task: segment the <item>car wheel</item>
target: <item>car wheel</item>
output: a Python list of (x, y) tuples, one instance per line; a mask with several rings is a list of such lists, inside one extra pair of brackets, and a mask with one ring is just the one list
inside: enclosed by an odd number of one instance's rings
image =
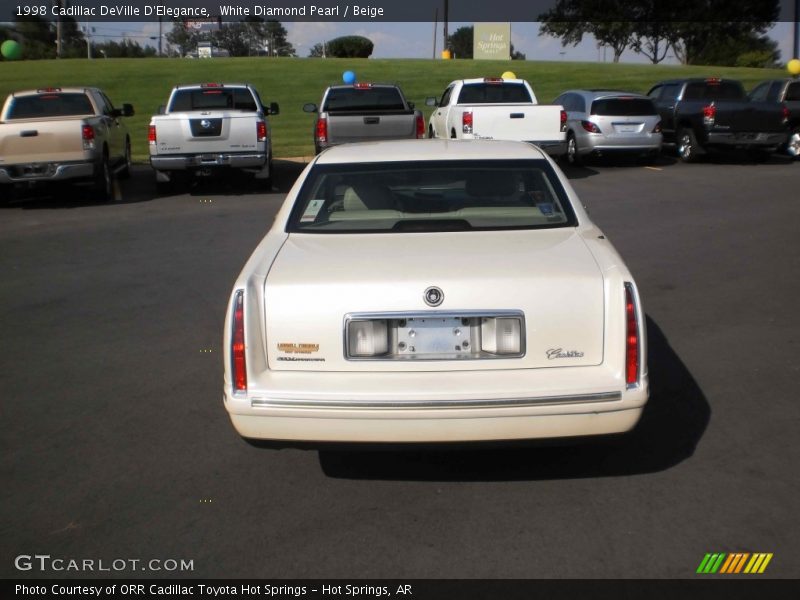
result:
[(569, 132), (567, 139), (567, 148), (566, 159), (568, 164), (575, 166), (581, 165), (583, 161), (581, 155), (580, 157), (577, 141), (573, 133)]
[(452, 139), (456, 139), (456, 134), (455, 129), (452, 129), (451, 132), (450, 138)]
[(176, 178), (168, 172), (156, 170), (155, 172), (155, 182), (157, 193), (160, 195), (170, 195), (174, 190), (175, 186), (174, 182)]
[(272, 154), (270, 154), (268, 160), (268, 177), (265, 179), (261, 179), (259, 182), (262, 188), (263, 188), (267, 191), (271, 191), (272, 189), (274, 178), (273, 174), (274, 170)]
[(428, 131), (428, 137), (429, 139), (433, 139), (435, 138), (434, 131), (432, 127), (433, 126), (429, 126)]
[(108, 155), (104, 153), (101, 163), (98, 165), (95, 177), (94, 188), (96, 199), (101, 202), (111, 202), (114, 198), (114, 181), (112, 172), (109, 163)]
[(698, 157), (699, 146), (694, 131), (690, 128), (681, 128), (676, 136), (677, 144), (677, 152), (680, 160), (687, 163), (696, 162)]
[(0, 205), (6, 205), (14, 200), (15, 196), (15, 188), (13, 184), (7, 184), (3, 185), (0, 185)]
[(786, 152), (791, 156), (796, 159), (800, 158), (800, 126), (793, 128), (790, 134), (789, 139), (786, 145)]
[(125, 153), (123, 159), (123, 165), (122, 169), (118, 172), (118, 178), (123, 179), (128, 179), (130, 178), (132, 163), (131, 146), (130, 139), (126, 137), (125, 148)]
[(753, 162), (758, 163), (763, 163), (768, 161), (771, 155), (771, 151), (759, 148), (754, 149), (748, 149), (747, 154), (748, 158)]

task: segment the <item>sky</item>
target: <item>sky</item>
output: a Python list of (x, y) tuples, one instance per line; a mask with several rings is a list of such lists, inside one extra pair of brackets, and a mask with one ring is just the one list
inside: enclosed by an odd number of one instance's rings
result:
[[(294, 45), (298, 56), (307, 57), (310, 49), (317, 43), (344, 35), (363, 35), (374, 42), (373, 58), (433, 58), (434, 24), (421, 22), (408, 23), (386, 22), (369, 23), (347, 22), (283, 22), (288, 34), (288, 41)], [(611, 62), (613, 55), (612, 51), (600, 49), (592, 37), (588, 36), (577, 46), (562, 47), (559, 39), (548, 36), (539, 36), (539, 23), (511, 23), (511, 40), (516, 50), (523, 52), (528, 60), (603, 61)], [(94, 23), (96, 42), (120, 38), (124, 34), (143, 45), (149, 44), (155, 46), (158, 33), (158, 22), (136, 23)], [(785, 62), (791, 59), (794, 22), (779, 22), (767, 34), (780, 43), (781, 59)], [(626, 49), (621, 58), (621, 62), (636, 63), (647, 63), (647, 58)], [(442, 22), (436, 26), (436, 56), (442, 49)], [(473, 23), (449, 23), (449, 31), (451, 35), (458, 27)], [(675, 57), (668, 57), (664, 64), (676, 63)], [(165, 25), (164, 34), (170, 29)]]

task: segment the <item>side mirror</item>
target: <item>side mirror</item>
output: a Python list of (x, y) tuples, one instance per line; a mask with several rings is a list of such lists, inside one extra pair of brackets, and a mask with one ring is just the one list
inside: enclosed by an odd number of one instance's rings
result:
[(122, 116), (125, 117), (130, 117), (134, 116), (135, 112), (133, 105), (128, 103), (124, 103), (122, 106)]
[(269, 114), (273, 115), (277, 115), (281, 112), (280, 111), (278, 103), (272, 102), (269, 106)]
[(312, 103), (307, 103), (303, 105), (303, 111), (307, 113), (316, 113), (318, 109), (316, 104)]
[(425, 101), (426, 106), (430, 106), (432, 107), (437, 106), (438, 102), (437, 103), (437, 98), (433, 97), (427, 97)]
[(158, 114), (161, 115), (165, 114), (166, 112), (166, 106), (164, 105), (160, 105), (158, 108)]
[(408, 102), (409, 109), (413, 110), (415, 108), (415, 104), (412, 102)]

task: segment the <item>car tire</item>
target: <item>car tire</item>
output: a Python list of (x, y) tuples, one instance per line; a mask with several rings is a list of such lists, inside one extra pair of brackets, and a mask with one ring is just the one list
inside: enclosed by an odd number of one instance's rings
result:
[(434, 139), (435, 137), (434, 131), (432, 127), (433, 126), (429, 126), (428, 131), (428, 138), (430, 139)]
[(677, 133), (676, 138), (676, 149), (679, 159), (683, 162), (688, 163), (697, 162), (701, 149), (694, 132), (691, 128), (680, 128)]
[(565, 157), (567, 164), (574, 166), (579, 166), (584, 162), (580, 154), (576, 138), (574, 134), (570, 132), (567, 137), (567, 151)]
[(747, 156), (752, 162), (757, 163), (762, 163), (766, 162), (770, 159), (772, 152), (769, 150), (758, 148), (747, 150)]
[(123, 163), (122, 167), (118, 173), (118, 179), (129, 179), (131, 175), (132, 159), (130, 138), (126, 138), (125, 145), (125, 150), (123, 158)]
[(0, 206), (8, 204), (14, 200), (16, 195), (15, 190), (15, 186), (12, 184), (5, 184), (0, 186)]
[(268, 160), (268, 177), (266, 178), (258, 179), (259, 186), (263, 189), (267, 191), (271, 191), (273, 186), (274, 176), (274, 168), (272, 155), (270, 153)]
[(110, 202), (114, 200), (114, 178), (107, 152), (104, 152), (101, 162), (97, 165), (97, 169), (95, 174), (94, 189), (95, 198), (100, 202)]
[(454, 128), (453, 130), (452, 128), (450, 138), (453, 139), (457, 139), (456, 133)]
[(786, 153), (792, 157), (796, 160), (800, 159), (800, 126), (795, 126), (791, 131), (786, 146)]
[(154, 170), (156, 191), (160, 196), (171, 195), (175, 188), (175, 173), (171, 174), (167, 172)]

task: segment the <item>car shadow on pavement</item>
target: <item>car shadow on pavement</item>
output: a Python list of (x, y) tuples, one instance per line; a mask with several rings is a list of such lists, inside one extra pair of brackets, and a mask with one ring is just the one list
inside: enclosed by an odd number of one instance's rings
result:
[(710, 407), (696, 381), (672, 348), (657, 324), (647, 317), (648, 359), (651, 390), (642, 418), (633, 431), (621, 436), (576, 442), (565, 440), (557, 443), (524, 446), (472, 447), (417, 449), (319, 450), (319, 460), (324, 473), (334, 478), (427, 481), (511, 481), (611, 477), (651, 473), (668, 469), (691, 457), (710, 420)]

